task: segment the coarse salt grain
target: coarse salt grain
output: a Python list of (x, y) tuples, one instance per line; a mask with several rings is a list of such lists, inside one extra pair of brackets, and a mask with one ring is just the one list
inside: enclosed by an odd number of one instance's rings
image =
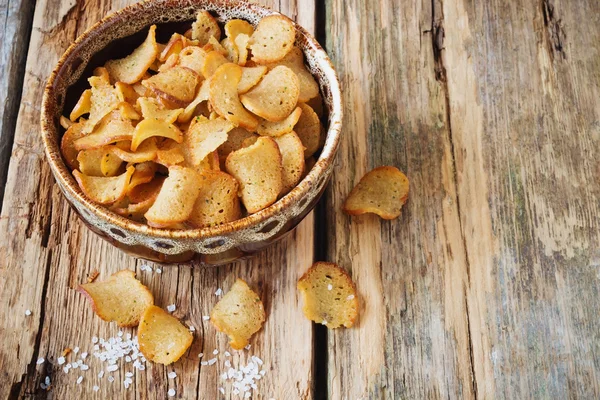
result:
[(210, 316), (204, 316), (201, 318), (205, 321), (206, 321), (210, 320)]
[(175, 304), (172, 304), (167, 306), (167, 311), (171, 313), (175, 311), (176, 309), (176, 308)]
[(204, 355), (204, 353), (199, 353), (198, 356), (200, 358), (202, 358)]
[(175, 379), (177, 376), (176, 372), (172, 371), (170, 372), (169, 372), (167, 376), (168, 376), (169, 379)]
[(109, 382), (112, 382), (116, 379), (112, 376), (109, 376), (108, 379)]
[(228, 360), (225, 361), (225, 365), (227, 368), (231, 367), (231, 362)]
[(75, 347), (73, 350), (74, 353), (77, 354), (79, 354), (77, 353), (81, 350), (80, 349), (79, 347)]
[(37, 365), (43, 364), (45, 361), (46, 360), (42, 357), (40, 357), (36, 362)]
[(117, 337), (121, 337), (125, 334), (121, 331), (119, 331), (117, 335), (119, 336)]
[(231, 355), (232, 354), (227, 351), (225, 351), (224, 354), (226, 357), (230, 357)]
[(46, 375), (44, 383), (48, 386), (50, 385), (51, 381), (50, 382), (50, 378), (51, 377), (47, 376)]
[(114, 372), (114, 371), (118, 370), (119, 367), (116, 365), (110, 365), (105, 369), (109, 372)]
[(325, 320), (323, 320), (322, 323), (322, 325), (327, 325), (328, 322)]
[(58, 365), (61, 365), (65, 363), (65, 357), (61, 356), (57, 358), (57, 361)]
[(207, 366), (208, 364), (208, 362), (204, 361), (202, 361), (201, 364), (203, 366)]
[(32, 315), (32, 314), (31, 310), (27, 309), (26, 311), (25, 309), (25, 315), (28, 316)]
[(189, 326), (189, 331), (191, 332), (195, 332), (195, 330), (196, 330), (194, 326)]
[(221, 288), (218, 288), (215, 293), (216, 296), (221, 296), (223, 292)]
[(131, 372), (126, 372), (125, 375), (127, 377), (132, 377), (135, 375)]
[(330, 292), (333, 288), (332, 284), (328, 284), (328, 289)]
[(87, 352), (83, 352), (81, 355), (81, 359), (85, 359), (84, 360), (87, 358), (88, 354)]
[(77, 384), (81, 384), (81, 383), (83, 380), (83, 376), (79, 376), (77, 380)]
[(101, 370), (98, 374), (98, 378), (100, 379), (103, 378), (105, 372), (103, 371), (105, 370)]
[(91, 340), (93, 344), (94, 344), (98, 343), (98, 339), (99, 340), (97, 336), (93, 336)]
[(93, 387), (93, 391), (95, 391), (95, 392), (99, 391), (100, 387), (99, 389), (99, 386), (95, 385)]
[(174, 389), (169, 389), (167, 393), (169, 397), (174, 397), (176, 393)]
[(213, 352), (213, 355), (217, 355), (219, 352), (216, 348)]
[(224, 388), (220, 387), (219, 390), (222, 394), (225, 394), (225, 392)]
[(208, 365), (212, 365), (216, 363), (217, 362), (217, 358), (213, 358), (209, 360), (208, 361)]
[(251, 344), (249, 344), (246, 346), (245, 347), (246, 350), (250, 350), (251, 346)]
[(156, 268), (155, 272), (159, 274), (163, 273), (161, 272), (163, 271), (159, 268)]

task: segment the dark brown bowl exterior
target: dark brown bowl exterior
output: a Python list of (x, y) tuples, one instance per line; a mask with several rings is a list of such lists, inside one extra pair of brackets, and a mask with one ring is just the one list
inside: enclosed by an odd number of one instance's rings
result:
[(173, 31), (184, 31), (190, 25), (199, 9), (209, 10), (221, 22), (234, 18), (241, 18), (255, 24), (264, 16), (278, 13), (263, 7), (243, 1), (171, 0), (153, 0), (135, 4), (108, 16), (96, 24), (74, 42), (65, 53), (49, 78), (42, 103), (41, 122), (42, 137), (48, 161), (59, 187), (70, 204), (89, 228), (122, 250), (139, 257), (166, 263), (184, 262), (195, 258), (204, 263), (218, 265), (248, 256), (285, 236), (313, 209), (323, 192), (331, 174), (340, 139), (342, 115), (341, 95), (338, 79), (330, 60), (314, 38), (297, 24), (296, 44), (304, 51), (307, 65), (319, 83), (328, 113), (327, 134), (325, 144), (315, 165), (301, 182), (290, 192), (271, 206), (242, 219), (218, 226), (200, 229), (172, 230), (155, 228), (129, 220), (86, 198), (64, 162), (60, 152), (61, 129), (58, 120), (65, 108), (70, 109), (85, 86), (84, 77), (90, 76), (93, 68), (102, 65), (108, 59), (122, 57), (142, 42), (147, 28), (153, 24), (158, 24), (158, 31), (168, 38)]

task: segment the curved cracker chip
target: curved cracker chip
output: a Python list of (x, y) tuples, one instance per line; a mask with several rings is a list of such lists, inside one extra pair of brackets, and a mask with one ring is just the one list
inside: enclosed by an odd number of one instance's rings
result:
[(202, 84), (195, 98), (185, 109), (178, 117), (178, 123), (185, 123), (191, 120), (199, 104), (209, 99), (209, 84), (211, 80), (207, 79), (202, 82)]
[(291, 114), (283, 120), (278, 122), (272, 122), (262, 119), (261, 119), (257, 128), (257, 133), (262, 136), (268, 136), (275, 137), (280, 136), (293, 131), (294, 127), (297, 123), (302, 113), (302, 108), (297, 106)]
[(115, 321), (120, 327), (132, 327), (137, 326), (143, 313), (148, 307), (153, 305), (154, 299), (152, 294), (147, 287), (135, 278), (135, 272), (128, 270), (124, 270), (113, 274), (107, 280), (98, 282), (86, 283), (78, 286), (78, 291), (86, 296), (90, 300), (93, 310), (102, 320), (110, 322)]
[(174, 110), (166, 108), (160, 101), (155, 98), (149, 97), (139, 97), (137, 100), (137, 104), (138, 104), (144, 119), (158, 119), (170, 124), (174, 123), (178, 118), (180, 114), (185, 110), (181, 108), (174, 109)]
[(409, 182), (407, 177), (395, 167), (387, 166), (383, 166), (374, 169), (363, 176), (359, 182), (350, 193), (343, 206), (343, 210), (350, 215), (360, 215), (366, 213), (373, 213), (378, 215), (384, 219), (396, 219), (401, 213), (401, 209), (407, 200), (409, 192)]
[(185, 136), (185, 142), (188, 147), (190, 154), (190, 160), (193, 166), (199, 165), (206, 156), (219, 148), (222, 144), (226, 142), (228, 136), (227, 133), (234, 128), (233, 123), (221, 118), (211, 120), (201, 120), (193, 125), (188, 131)]
[(268, 72), (256, 86), (246, 93), (239, 96), (242, 105), (253, 113), (269, 121), (275, 122), (284, 120), (295, 108), (298, 101), (299, 91), (298, 79), (295, 73), (287, 67), (283, 66), (278, 66)]
[(106, 152), (106, 147), (101, 148), (86, 150), (79, 151), (77, 157), (77, 161), (79, 166), (79, 170), (82, 174), (90, 176), (95, 176), (99, 177), (104, 176), (101, 166), (101, 162), (103, 157)]
[(252, 131), (256, 129), (258, 121), (252, 114), (245, 110), (238, 96), (238, 87), (242, 74), (242, 67), (232, 63), (227, 63), (220, 66), (215, 72), (210, 81), (210, 86), (209, 90), (210, 96), (210, 103), (217, 113), (237, 126), (241, 126)]
[(244, 20), (238, 19), (232, 19), (225, 24), (224, 29), (226, 36), (233, 40), (240, 34), (245, 34), (248, 36), (252, 36), (254, 29), (252, 25), (248, 22)]
[(141, 163), (154, 160), (156, 157), (157, 150), (156, 139), (154, 138), (149, 138), (141, 143), (138, 147), (135, 152), (130, 151), (131, 143), (125, 148), (121, 148), (118, 146), (110, 146), (112, 152), (118, 157), (122, 160), (129, 163)]
[(131, 151), (135, 152), (141, 143), (152, 137), (163, 137), (174, 140), (175, 142), (180, 143), (183, 141), (183, 134), (174, 124), (158, 119), (145, 119), (136, 125), (131, 144)]
[(320, 120), (317, 115), (311, 107), (303, 103), (299, 103), (299, 107), (303, 110), (298, 121), (294, 127), (294, 130), (301, 140), (305, 148), (305, 159), (311, 156), (320, 148), (321, 126)]
[(225, 56), (229, 62), (236, 63), (237, 65), (238, 61), (238, 52), (236, 47), (235, 44), (231, 38), (227, 37), (221, 41), (221, 45), (225, 50), (228, 53)]
[(102, 77), (94, 76), (87, 79), (91, 86), (91, 95), (90, 100), (91, 104), (89, 112), (89, 116), (84, 129), (84, 133), (90, 133), (96, 126), (101, 121), (110, 113), (117, 108), (120, 101), (118, 93), (108, 80)]
[(127, 140), (132, 140), (134, 133), (134, 128), (131, 121), (123, 116), (121, 112), (117, 110), (112, 112), (106, 116), (94, 131), (93, 133), (84, 136), (76, 140), (74, 145), (77, 150), (93, 149), (102, 147), (109, 144)]
[(183, 36), (178, 33), (174, 33), (169, 40), (169, 41), (164, 48), (157, 57), (160, 62), (164, 63), (171, 56), (175, 54), (179, 54), (185, 46), (185, 40), (184, 36)]
[(217, 330), (226, 334), (230, 337), (230, 344), (233, 349), (240, 350), (247, 346), (251, 337), (262, 328), (266, 317), (263, 304), (259, 296), (241, 279), (237, 279), (231, 288), (215, 306), (211, 312), (210, 316), (210, 320)]
[(267, 72), (268, 68), (264, 66), (258, 66), (254, 67), (242, 67), (242, 75), (239, 83), (238, 84), (238, 94), (243, 94), (247, 92), (258, 84), (262, 78)]
[(157, 165), (153, 162), (146, 162), (135, 165), (135, 170), (128, 185), (127, 192), (128, 196), (131, 197), (130, 194), (135, 187), (151, 182), (154, 178), (155, 174), (157, 170)]
[(228, 132), (228, 136), (227, 141), (220, 146), (217, 151), (221, 160), (225, 160), (230, 153), (243, 147), (243, 141), (250, 137), (258, 137), (257, 135), (243, 128), (239, 128), (235, 128)]
[(91, 104), (92, 90), (87, 88), (82, 94), (71, 112), (69, 117), (70, 121), (74, 122), (83, 115), (90, 113), (91, 108)]
[(123, 82), (128, 84), (132, 84), (137, 82), (141, 79), (158, 56), (158, 47), (156, 41), (156, 25), (152, 25), (144, 42), (129, 55), (127, 57), (117, 60), (111, 60), (106, 63), (105, 66), (113, 82)]
[(318, 96), (319, 94), (319, 87), (314, 77), (307, 69), (304, 63), (304, 56), (302, 50), (294, 45), (292, 50), (280, 61), (267, 65), (270, 70), (278, 66), (285, 66), (291, 69), (297, 75), (300, 89), (298, 101), (301, 102), (306, 102)]
[(194, 204), (199, 194), (201, 178), (197, 172), (190, 168), (178, 166), (173, 166), (169, 168), (169, 175), (165, 180), (158, 196), (152, 207), (148, 211), (145, 215), (146, 219), (157, 226), (167, 226), (174, 223), (183, 222), (188, 219), (192, 212)]
[(126, 194), (128, 185), (135, 168), (131, 166), (122, 174), (115, 177), (97, 177), (85, 175), (77, 170), (73, 171), (73, 174), (84, 194), (92, 200), (100, 204), (110, 204), (122, 199)]
[(194, 71), (188, 68), (179, 66), (168, 69), (142, 81), (142, 85), (150, 89), (162, 98), (174, 104), (181, 105), (186, 105), (194, 99), (196, 92), (196, 88), (200, 79), (199, 75)]
[(235, 37), (234, 44), (235, 49), (237, 53), (237, 58), (236, 62), (241, 66), (245, 66), (247, 62), (248, 56), (248, 50), (250, 39), (249, 35), (244, 34), (240, 34)]
[(149, 182), (137, 185), (134, 187), (129, 189), (128, 196), (132, 203), (135, 204), (146, 202), (150, 199), (152, 199), (152, 202), (144, 212), (145, 213), (154, 202), (156, 199), (164, 182), (165, 178), (161, 176), (157, 176)]
[(191, 345), (193, 340), (193, 336), (187, 327), (185, 326), (176, 318), (157, 306), (151, 305), (146, 309), (141, 318), (138, 329), (139, 348), (145, 358), (156, 363), (168, 365), (178, 360), (187, 350)]
[(205, 58), (208, 53), (203, 49), (199, 47), (194, 46), (190, 46), (185, 48), (179, 53), (178, 62), (179, 66), (188, 68), (194, 71), (201, 76), (202, 73), (202, 69), (205, 63)]
[(200, 47), (208, 43), (210, 38), (213, 37), (219, 41), (221, 36), (221, 31), (215, 18), (207, 11), (202, 10), (197, 13), (196, 19), (192, 25), (191, 38), (194, 40), (198, 40)]
[(193, 211), (188, 220), (190, 224), (198, 228), (212, 226), (237, 220), (241, 217), (241, 212), (238, 194), (239, 185), (235, 178), (226, 173), (219, 171), (205, 171), (202, 176), (199, 195), (194, 205)]
[(157, 152), (156, 162), (164, 166), (169, 167), (179, 165), (185, 161), (185, 153), (182, 145), (173, 141), (168, 141), (166, 143), (162, 143)]
[(211, 51), (204, 57), (204, 63), (202, 67), (202, 73), (205, 79), (211, 78), (212, 76), (220, 66), (228, 62), (227, 58), (220, 53), (216, 51)]
[(304, 302), (303, 312), (308, 319), (327, 326), (328, 328), (333, 329), (343, 326), (348, 328), (353, 325), (358, 315), (358, 302), (356, 288), (354, 283), (346, 271), (333, 263), (323, 262), (317, 262), (299, 279), (297, 286), (302, 294)]
[(304, 153), (304, 148), (301, 141), (297, 135), (292, 131), (281, 136), (273, 138), (278, 145), (282, 156), (283, 173), (282, 177), (283, 181), (282, 195), (292, 190), (297, 184), (303, 176), (305, 166)]
[(259, 137), (255, 143), (249, 146), (230, 153), (226, 160), (226, 171), (235, 177), (239, 181), (242, 201), (249, 213), (254, 213), (274, 203), (283, 187), (283, 176), (282, 157), (278, 146), (272, 138), (266, 137)]
[(70, 127), (67, 130), (64, 134), (61, 140), (61, 152), (66, 163), (68, 167), (72, 170), (79, 169), (79, 165), (77, 159), (79, 151), (75, 147), (74, 142), (85, 135), (83, 131), (85, 125), (85, 121), (80, 121), (79, 123), (75, 123)]
[(251, 38), (251, 43), (252, 59), (258, 63), (269, 63), (279, 61), (292, 49), (295, 39), (295, 29), (293, 24), (290, 19), (282, 15), (271, 15), (261, 19)]

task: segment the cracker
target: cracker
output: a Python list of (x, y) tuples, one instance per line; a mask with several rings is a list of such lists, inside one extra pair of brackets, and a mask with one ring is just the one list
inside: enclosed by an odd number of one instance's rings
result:
[(268, 69), (264, 66), (258, 66), (254, 67), (242, 67), (242, 75), (239, 83), (238, 84), (238, 94), (243, 94), (247, 92), (258, 84), (262, 78), (266, 73)]
[(97, 76), (93, 76), (87, 79), (91, 86), (91, 95), (90, 99), (91, 105), (89, 113), (89, 117), (84, 128), (84, 133), (90, 133), (96, 126), (102, 120), (110, 113), (115, 110), (120, 102), (119, 97), (117, 92), (107, 79)]
[(178, 118), (181, 113), (185, 110), (181, 108), (179, 108), (172, 110), (165, 107), (160, 101), (155, 98), (149, 97), (140, 97), (136, 100), (141, 112), (144, 119), (158, 119), (170, 124), (174, 123)]
[(237, 220), (241, 217), (241, 212), (238, 194), (239, 185), (236, 179), (226, 173), (219, 171), (205, 171), (202, 176), (199, 195), (194, 205), (193, 211), (188, 220), (190, 224), (198, 228), (212, 226)]
[(91, 108), (91, 104), (92, 90), (87, 88), (82, 94), (71, 112), (69, 117), (70, 121), (74, 122), (83, 115), (90, 113)]
[(198, 166), (206, 156), (214, 151), (227, 140), (227, 133), (234, 128), (234, 124), (222, 118), (211, 120), (201, 120), (195, 124), (189, 129), (185, 136), (185, 143), (188, 147), (190, 154), (190, 160), (193, 166)]
[(74, 176), (85, 195), (95, 202), (101, 204), (108, 204), (113, 203), (125, 197), (129, 182), (134, 171), (134, 167), (130, 166), (123, 174), (115, 177), (97, 177), (85, 175), (77, 170), (73, 171)]
[(105, 67), (108, 72), (110, 77), (113, 82), (122, 82), (130, 84), (138, 82), (144, 75), (155, 60), (158, 55), (158, 47), (156, 41), (156, 25), (152, 25), (144, 42), (129, 55), (127, 57), (117, 60), (111, 60), (106, 63)]
[(234, 39), (240, 34), (244, 34), (251, 37), (254, 32), (254, 27), (248, 22), (244, 20), (238, 19), (232, 19), (227, 22), (224, 27), (224, 30), (227, 37)]
[(220, 66), (228, 62), (227, 58), (219, 52), (215, 51), (211, 51), (206, 54), (204, 59), (204, 63), (202, 67), (202, 73), (205, 79), (209, 79), (215, 72)]
[(77, 140), (85, 135), (83, 131), (85, 125), (85, 121), (81, 120), (80, 122), (72, 125), (64, 134), (61, 140), (61, 152), (65, 161), (67, 165), (71, 170), (78, 169), (79, 165), (77, 159), (78, 154), (79, 150), (76, 149), (74, 144), (76, 140)]
[(139, 348), (145, 358), (156, 363), (168, 365), (176, 361), (186, 352), (193, 342), (193, 337), (188, 328), (184, 325), (176, 318), (157, 306), (151, 305), (145, 311), (142, 315), (139, 325), (138, 332)]
[(295, 40), (295, 29), (291, 20), (283, 15), (271, 15), (261, 19), (251, 38), (251, 43), (252, 59), (258, 63), (269, 63), (281, 60), (292, 48)]
[(77, 150), (93, 149), (102, 147), (109, 144), (127, 140), (132, 140), (135, 128), (133, 126), (131, 120), (124, 117), (120, 111), (116, 110), (107, 115), (92, 133), (84, 136), (78, 139), (74, 142), (74, 145)]
[(282, 178), (283, 188), (281, 193), (285, 194), (294, 188), (303, 176), (305, 166), (304, 153), (304, 148), (298, 136), (293, 131), (274, 138), (280, 150), (282, 158), (283, 171)]
[(221, 46), (226, 50), (227, 54), (225, 54), (225, 56), (229, 62), (236, 63), (237, 65), (238, 61), (238, 51), (235, 45), (235, 44), (231, 38), (227, 37), (221, 41)]
[(277, 143), (270, 137), (259, 137), (255, 143), (248, 147), (242, 148), (229, 154), (226, 160), (226, 171), (235, 177), (239, 181), (242, 201), (249, 213), (254, 213), (274, 203), (283, 187), (283, 175), (282, 158)]
[(305, 148), (305, 159), (311, 156), (320, 148), (321, 126), (320, 120), (317, 115), (311, 107), (303, 103), (299, 103), (299, 107), (302, 109), (302, 113), (298, 121), (294, 127), (294, 130), (301, 140)]
[(317, 262), (298, 280), (298, 288), (302, 294), (304, 302), (303, 312), (307, 318), (317, 323), (323, 324), (332, 329), (344, 326), (348, 328), (353, 325), (358, 315), (358, 302), (355, 284), (345, 270), (333, 263), (323, 262)]
[(293, 131), (294, 126), (296, 125), (302, 113), (302, 108), (297, 106), (291, 114), (283, 120), (278, 122), (271, 122), (264, 119), (261, 119), (257, 128), (257, 133), (262, 136), (268, 136), (275, 137), (280, 136)]
[(128, 270), (122, 270), (110, 276), (107, 280), (103, 281), (87, 283), (79, 285), (78, 291), (86, 296), (90, 300), (93, 310), (102, 320), (110, 322), (115, 321), (119, 327), (130, 327), (137, 326), (144, 311), (155, 302), (152, 294), (147, 287), (135, 278), (135, 272)]
[[(127, 145), (122, 148), (118, 146), (109, 146), (114, 155), (118, 157), (122, 160), (129, 163), (141, 163), (154, 160), (156, 157), (157, 150), (156, 139), (154, 138), (149, 138), (141, 143), (138, 147), (135, 152), (130, 151), (131, 144)], [(123, 143), (127, 144), (127, 142), (119, 142)]]
[(199, 47), (194, 46), (190, 46), (185, 48), (179, 53), (178, 62), (179, 66), (188, 68), (194, 71), (199, 75), (202, 75), (202, 69), (205, 63), (205, 58), (208, 53), (203, 49)]
[(246, 65), (248, 57), (248, 50), (250, 39), (249, 35), (244, 34), (240, 34), (235, 37), (234, 44), (235, 49), (237, 53), (237, 58), (236, 62), (241, 66)]
[(179, 123), (185, 123), (190, 121), (194, 115), (198, 106), (203, 102), (209, 100), (209, 85), (210, 81), (207, 79), (203, 81), (201, 86), (193, 101), (187, 106), (183, 112), (179, 115), (178, 120)]
[(168, 140), (161, 144), (157, 152), (156, 158), (156, 162), (164, 166), (169, 167), (182, 164), (185, 160), (185, 152), (182, 145), (178, 143), (171, 140)]
[(350, 215), (358, 215), (366, 213), (373, 213), (378, 215), (384, 219), (395, 219), (401, 214), (401, 210), (408, 198), (409, 190), (409, 182), (407, 177), (395, 167), (387, 166), (383, 166), (374, 169), (363, 176), (359, 182), (350, 193), (343, 206), (343, 210)]
[(158, 119), (145, 119), (137, 124), (132, 138), (131, 139), (131, 151), (135, 152), (141, 143), (152, 137), (163, 137), (174, 140), (175, 142), (180, 143), (183, 141), (183, 134), (174, 124)]
[(152, 90), (157, 95), (170, 102), (181, 106), (185, 106), (194, 99), (196, 92), (196, 88), (200, 80), (199, 75), (191, 69), (184, 67), (176, 66), (165, 71), (159, 73), (147, 79), (142, 81), (142, 85)]
[(221, 31), (215, 18), (207, 11), (202, 10), (198, 12), (195, 22), (192, 25), (192, 29), (191, 36), (193, 40), (198, 40), (200, 47), (208, 43), (210, 38), (213, 37), (217, 40), (220, 40), (221, 35)]
[(227, 63), (220, 66), (211, 78), (209, 92), (211, 105), (217, 113), (237, 126), (241, 126), (252, 131), (256, 129), (258, 121), (252, 114), (245, 110), (238, 96), (238, 87), (242, 74), (242, 68), (235, 64), (231, 63)]
[(212, 311), (210, 316), (210, 320), (217, 330), (226, 334), (230, 337), (230, 344), (233, 349), (240, 350), (247, 346), (251, 337), (260, 330), (266, 318), (263, 304), (259, 296), (241, 279), (237, 279), (231, 288), (215, 306)]
[(277, 66), (285, 66), (291, 69), (297, 75), (300, 89), (298, 101), (302, 102), (306, 102), (318, 96), (319, 94), (319, 87), (314, 77), (307, 69), (304, 63), (304, 56), (302, 50), (294, 45), (292, 50), (281, 60), (268, 65), (269, 69), (275, 68)]
[(162, 62), (162, 63), (166, 62), (169, 57), (175, 54), (179, 54), (185, 46), (185, 40), (184, 36), (183, 36), (178, 33), (174, 33), (171, 37), (169, 41), (166, 45), (162, 50), (158, 56), (158, 61)]
[(284, 120), (295, 108), (298, 101), (299, 90), (298, 79), (295, 73), (287, 67), (283, 66), (278, 66), (268, 72), (256, 86), (246, 93), (239, 96), (242, 105), (253, 113), (269, 121), (275, 122)]
[(226, 142), (221, 145), (218, 149), (219, 159), (225, 160), (230, 153), (234, 151), (238, 150), (243, 147), (243, 141), (250, 137), (257, 137), (257, 135), (244, 129), (245, 128), (235, 128), (228, 132), (228, 137)]

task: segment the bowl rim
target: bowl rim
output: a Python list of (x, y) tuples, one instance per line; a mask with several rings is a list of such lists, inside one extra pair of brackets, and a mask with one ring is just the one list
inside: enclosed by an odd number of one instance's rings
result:
[[(94, 34), (111, 24), (120, 22), (120, 15), (124, 13), (143, 12), (148, 3), (161, 3), (154, 0), (146, 0), (130, 5), (109, 14), (91, 26), (72, 43), (62, 55), (49, 77), (43, 94), (40, 120), (43, 143), (47, 159), (62, 191), (65, 191), (84, 206), (88, 210), (103, 220), (127, 231), (156, 238), (171, 239), (208, 239), (222, 236), (256, 226), (274, 216), (302, 199), (334, 162), (336, 153), (339, 146), (343, 113), (341, 90), (337, 74), (329, 57), (314, 37), (301, 26), (292, 20), (294, 26), (306, 39), (308, 45), (317, 55), (316, 63), (320, 66), (327, 81), (332, 105), (327, 128), (326, 140), (318, 160), (309, 172), (291, 191), (271, 205), (255, 213), (234, 221), (210, 227), (183, 229), (171, 229), (157, 228), (128, 219), (93, 201), (86, 196), (75, 181), (71, 172), (64, 162), (59, 147), (60, 138), (53, 139), (51, 124), (59, 132), (58, 122), (53, 112), (53, 88), (56, 81), (61, 78), (60, 72), (76, 50)], [(244, 0), (228, 1), (209, 0), (209, 2), (228, 8), (243, 6), (260, 11), (265, 15), (284, 15), (268, 7), (248, 2)]]

